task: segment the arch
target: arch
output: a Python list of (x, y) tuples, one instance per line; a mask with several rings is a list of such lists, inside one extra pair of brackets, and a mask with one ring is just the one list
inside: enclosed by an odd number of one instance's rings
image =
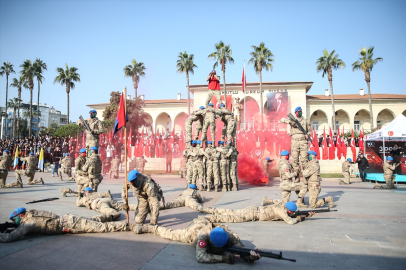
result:
[(185, 122), (188, 117), (188, 115), (184, 112), (179, 112), (181, 113), (177, 114), (174, 120), (175, 132), (175, 134), (179, 134), (180, 137), (182, 130), (184, 130), (185, 126)]
[(246, 96), (246, 98), (245, 99), (241, 99), (240, 104), (243, 105), (243, 109), (241, 111), (241, 122), (242, 126), (244, 126), (245, 120), (245, 115), (247, 119), (247, 126), (246, 130), (251, 128), (252, 129), (254, 121), (255, 121), (254, 118), (255, 114), (259, 113), (259, 107), (258, 103), (254, 98), (250, 96)]
[[(351, 127), (350, 116), (348, 112), (342, 109), (340, 109), (336, 111), (335, 119), (337, 123), (338, 120), (338, 125), (340, 130), (340, 134), (344, 129), (344, 133), (345, 132), (351, 131)], [(333, 117), (331, 120), (331, 123), (333, 123)], [(337, 129), (336, 130), (337, 132)]]
[(351, 127), (355, 130), (353, 131), (358, 131), (362, 129), (365, 130), (371, 130), (370, 115), (369, 111), (368, 111), (364, 109), (360, 109), (354, 116), (354, 127)]
[(402, 113), (406, 118), (406, 111), (405, 109)]
[(169, 114), (165, 112), (161, 112), (157, 117), (155, 123), (155, 131), (159, 130), (161, 133), (162, 134), (163, 134), (162, 132), (165, 132), (168, 128), (171, 133), (172, 129), (172, 120)]
[(394, 120), (395, 116), (395, 114), (389, 109), (384, 109), (380, 111), (377, 116), (377, 123), (376, 127), (379, 128), (381, 128), (385, 126), (389, 123)]
[(319, 135), (323, 133), (324, 128), (328, 129), (329, 127), (327, 115), (323, 110), (322, 110), (319, 109), (311, 113), (310, 120), (310, 124), (315, 131), (316, 129), (317, 134)]
[(152, 116), (148, 113), (144, 112), (143, 115), (145, 117), (146, 121), (146, 125), (145, 125), (139, 128), (143, 129), (146, 128), (146, 129), (148, 133), (149, 134), (153, 125), (153, 120)]

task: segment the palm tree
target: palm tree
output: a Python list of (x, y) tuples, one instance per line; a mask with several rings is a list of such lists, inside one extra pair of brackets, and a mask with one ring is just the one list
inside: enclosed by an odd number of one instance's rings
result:
[(360, 70), (364, 72), (365, 76), (365, 81), (367, 82), (369, 99), (370, 120), (371, 122), (371, 131), (374, 127), (373, 117), (372, 106), (371, 98), (370, 83), (370, 73), (376, 63), (383, 61), (383, 58), (378, 57), (378, 58), (373, 59), (373, 52), (374, 48), (373, 46), (368, 49), (368, 51), (364, 46), (359, 53), (361, 56), (358, 61), (354, 62), (352, 65), (352, 69), (353, 71), (358, 70)]
[(13, 109), (13, 138), (16, 138), (16, 132), (17, 128), (16, 123), (16, 111), (19, 110), (19, 99), (15, 97), (14, 98), (9, 100), (9, 102), (7, 102), (7, 106)]
[(188, 114), (190, 117), (190, 99), (189, 80), (189, 72), (194, 75), (194, 68), (197, 68), (193, 61), (194, 59), (194, 54), (192, 54), (188, 55), (186, 51), (183, 53), (181, 52), (179, 53), (176, 67), (178, 67), (177, 72), (181, 73), (185, 72), (186, 73), (187, 83), (188, 103)]
[(263, 104), (262, 81), (262, 70), (263, 68), (268, 71), (268, 70), (272, 71), (273, 67), (272, 63), (274, 62), (274, 56), (271, 51), (267, 48), (265, 46), (264, 42), (261, 42), (259, 46), (252, 45), (253, 51), (249, 54), (252, 56), (250, 60), (249, 59), (248, 64), (252, 63), (254, 64), (254, 68), (256, 73), (259, 74), (260, 82), (260, 100), (261, 126), (263, 130)]
[(10, 73), (15, 73), (14, 68), (13, 70), (13, 65), (8, 62), (4, 62), (3, 64), (4, 65), (0, 67), (0, 74), (2, 77), (5, 73), (6, 75), (6, 106), (5, 110), (6, 114), (5, 118), (7, 123), (7, 113), (8, 105), (7, 107), (8, 93), (8, 77)]
[(54, 83), (58, 82), (62, 85), (66, 85), (67, 101), (67, 122), (69, 125), (69, 95), (71, 88), (72, 90), (76, 87), (75, 86), (74, 82), (80, 82), (80, 76), (77, 72), (78, 68), (74, 67), (69, 68), (67, 63), (66, 65), (65, 63), (65, 70), (62, 68), (58, 68), (55, 70), (59, 73), (58, 74), (55, 78)]
[(32, 132), (32, 103), (34, 84), (34, 79), (36, 68), (36, 66), (30, 61), (32, 60), (25, 60), (21, 66), (22, 70), (20, 72), (25, 81), (27, 82), (29, 87), (30, 93), (30, 119), (29, 136), (31, 136)]
[[(36, 65), (36, 69), (35, 76), (37, 77), (38, 85), (38, 93), (37, 108), (38, 112), (40, 109), (40, 102), (39, 104), (40, 96), (40, 84), (46, 79), (42, 76), (43, 70), (47, 70), (47, 65), (40, 59), (38, 57), (34, 63), (35, 67)], [(39, 135), (39, 115), (37, 115), (37, 135)]]
[(221, 64), (221, 68), (223, 76), (223, 83), (224, 91), (225, 105), (227, 109), (226, 87), (225, 73), (226, 67), (226, 63), (229, 62), (230, 64), (234, 63), (234, 60), (231, 55), (232, 55), (232, 50), (231, 50), (229, 45), (225, 45), (223, 41), (219, 41), (221, 42), (215, 44), (215, 47), (216, 51), (212, 53), (208, 56), (209, 59), (213, 59), (217, 62), (213, 65), (213, 69), (214, 69), (219, 65), (217, 64)]
[(127, 77), (131, 77), (132, 79), (133, 85), (135, 92), (135, 98), (137, 98), (138, 97), (137, 92), (138, 86), (140, 79), (140, 77), (145, 76), (145, 74), (144, 70), (146, 69), (144, 65), (144, 63), (140, 62), (136, 63), (138, 62), (134, 59), (132, 61), (132, 65), (128, 65), (124, 67), (123, 72), (124, 70), (124, 76)]
[[(12, 87), (16, 87), (18, 90), (18, 107), (19, 109), (21, 106), (21, 95), (22, 87), (23, 87), (27, 89), (28, 88), (28, 84), (27, 83), (21, 75), (18, 81), (16, 78), (13, 78), (13, 82), (9, 85)], [(17, 137), (19, 137), (20, 133), (19, 135), (20, 129), (19, 131), (20, 123), (20, 110), (18, 109), (17, 114)]]
[(323, 71), (322, 72), (322, 78), (324, 78), (324, 75), (327, 73), (330, 86), (331, 94), (332, 109), (333, 123), (333, 132), (334, 132), (336, 128), (335, 113), (334, 94), (333, 90), (332, 77), (332, 69), (336, 70), (340, 68), (345, 68), (346, 66), (344, 62), (340, 59), (338, 54), (335, 54), (335, 50), (333, 50), (330, 54), (326, 48), (323, 52), (323, 56), (319, 58), (316, 62), (317, 67), (316, 68), (317, 72)]

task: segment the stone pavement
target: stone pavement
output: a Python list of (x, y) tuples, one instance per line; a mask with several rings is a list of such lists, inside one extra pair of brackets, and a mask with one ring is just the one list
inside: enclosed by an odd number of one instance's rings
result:
[[(336, 181), (323, 181), (321, 196), (333, 196), (336, 203), (335, 208), (339, 211), (323, 214), (318, 214), (296, 225), (288, 225), (282, 221), (266, 222), (252, 222), (228, 224), (231, 230), (238, 233), (246, 247), (275, 252), (283, 251), (284, 257), (298, 259), (295, 263), (264, 258), (250, 265), (244, 261), (239, 261), (233, 266), (225, 264), (208, 265), (196, 263), (194, 246), (169, 241), (150, 234), (136, 235), (131, 232), (123, 232), (99, 234), (73, 234), (42, 236), (32, 235), (13, 243), (0, 243), (0, 269), (78, 269), (84, 267), (89, 270), (94, 269), (184, 269), (198, 268), (239, 269), (249, 267), (257, 269), (268, 269), (273, 267), (291, 269), (404, 269), (406, 264), (406, 186), (400, 184), (396, 190), (372, 189), (373, 183), (362, 183), (356, 181), (350, 186), (338, 185)], [(99, 214), (84, 207), (75, 207), (76, 196), (62, 197), (60, 191), (62, 187), (76, 188), (75, 182), (59, 181), (49, 173), (37, 173), (36, 178), (42, 176), (46, 185), (25, 185), (23, 189), (18, 188), (0, 189), (0, 222), (8, 220), (9, 213), (14, 209), (21, 206), (31, 209), (49, 210), (57, 214), (71, 213), (89, 217)], [(269, 187), (264, 186), (256, 187), (241, 183), (241, 191), (223, 193), (201, 192), (205, 199), (204, 205), (224, 208), (237, 209), (252, 205), (259, 206), (264, 196), (273, 199), (280, 199), (279, 183), (276, 179)], [(176, 229), (185, 228), (200, 214), (188, 208), (179, 208), (160, 211), (159, 224)], [(177, 176), (152, 176), (162, 186), (167, 201), (176, 198), (186, 186), (184, 180)], [(121, 200), (121, 189), (124, 178), (114, 179), (105, 178), (98, 189), (102, 192), (108, 189), (117, 200)], [(26, 202), (52, 197), (60, 197), (56, 201), (25, 205)], [(15, 175), (11, 172), (7, 184), (15, 181)], [(136, 199), (129, 192), (129, 203), (136, 203)], [(125, 212), (119, 220), (125, 220)], [(292, 194), (291, 199), (295, 201), (296, 195)], [(129, 221), (134, 221), (132, 212)], [(22, 181), (26, 183), (25, 176)]]

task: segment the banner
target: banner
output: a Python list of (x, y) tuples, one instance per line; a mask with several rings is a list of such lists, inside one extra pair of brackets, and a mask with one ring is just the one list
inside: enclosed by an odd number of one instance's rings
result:
[[(369, 163), (369, 168), (368, 173), (383, 173), (383, 141), (366, 141), (365, 155)], [(401, 142), (385, 141), (385, 157), (391, 156), (390, 153), (395, 143), (396, 144), (401, 147), (406, 148), (405, 142)], [(397, 168), (401, 167), (396, 172), (402, 175), (406, 175), (406, 155), (402, 155), (398, 158), (397, 162), (401, 162), (403, 163)]]

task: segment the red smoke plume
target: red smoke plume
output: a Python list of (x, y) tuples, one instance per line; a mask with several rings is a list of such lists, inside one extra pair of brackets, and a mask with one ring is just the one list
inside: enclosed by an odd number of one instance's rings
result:
[(258, 164), (257, 160), (250, 156), (246, 154), (244, 154), (238, 157), (238, 176), (240, 181), (244, 182), (244, 181), (248, 182), (253, 185), (260, 185), (265, 182), (268, 186), (268, 178), (261, 167)]

